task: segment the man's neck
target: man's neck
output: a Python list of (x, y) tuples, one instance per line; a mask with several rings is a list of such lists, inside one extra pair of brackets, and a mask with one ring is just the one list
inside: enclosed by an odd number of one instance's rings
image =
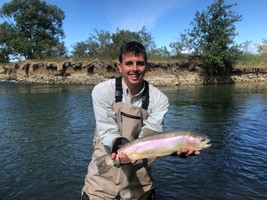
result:
[(144, 82), (143, 80), (140, 84), (136, 85), (131, 85), (130, 87), (125, 83), (128, 88), (131, 95), (133, 96), (137, 95), (143, 88), (144, 86)]

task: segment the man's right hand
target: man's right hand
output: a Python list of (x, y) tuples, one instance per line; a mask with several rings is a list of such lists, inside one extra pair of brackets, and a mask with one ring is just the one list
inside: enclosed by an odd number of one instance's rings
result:
[(132, 160), (127, 156), (128, 155), (122, 152), (118, 152), (120, 153), (112, 153), (111, 155), (111, 159), (114, 160), (115, 160), (121, 163), (122, 164), (132, 163), (132, 164), (136, 163), (136, 160)]
[(126, 138), (122, 137), (116, 137), (118, 138), (114, 138), (112, 142), (113, 145), (112, 146), (111, 153), (117, 153), (118, 149), (119, 149), (124, 145), (128, 143), (130, 141)]

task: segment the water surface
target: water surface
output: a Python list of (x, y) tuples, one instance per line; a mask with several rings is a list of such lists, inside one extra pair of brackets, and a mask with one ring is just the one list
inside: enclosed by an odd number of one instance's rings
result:
[[(170, 107), (165, 120), (164, 131), (184, 130), (197, 132), (208, 135), (212, 140), (213, 147), (202, 151), (201, 156), (195, 156), (184, 159), (176, 157), (166, 157), (157, 159), (152, 165), (152, 171), (158, 199), (162, 200), (184, 199), (267, 199), (267, 145), (267, 87), (265, 83), (252, 84), (213, 86), (188, 86), (160, 89), (170, 98)], [(23, 84), (0, 82), (0, 121), (1, 125), (0, 134), (0, 200), (28, 200), (41, 199), (45, 200), (66, 199), (80, 199), (80, 193), (92, 151), (92, 139), (95, 128), (91, 98), (92, 87), (81, 85), (53, 85)]]

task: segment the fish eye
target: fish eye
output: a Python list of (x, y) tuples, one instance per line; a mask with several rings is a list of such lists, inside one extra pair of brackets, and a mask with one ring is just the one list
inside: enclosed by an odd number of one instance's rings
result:
[(201, 142), (203, 142), (207, 139), (203, 138), (202, 137)]

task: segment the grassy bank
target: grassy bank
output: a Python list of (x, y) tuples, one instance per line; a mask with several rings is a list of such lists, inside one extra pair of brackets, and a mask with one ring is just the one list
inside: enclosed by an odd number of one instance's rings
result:
[[(267, 69), (267, 53), (262, 53), (264, 54), (247, 54), (243, 55), (235, 65), (234, 68), (258, 68)], [(149, 62), (155, 62), (174, 63), (184, 63), (186, 67), (186, 65), (190, 62), (189, 61), (188, 55), (182, 55), (178, 56), (149, 56), (148, 59)], [(33, 62), (53, 62), (60, 63), (68, 61), (75, 62), (84, 62), (89, 63), (95, 61), (103, 61), (107, 62), (111, 61), (109, 59), (101, 58), (73, 58), (69, 57), (67, 58), (51, 58), (40, 60), (36, 59), (30, 60)], [(195, 61), (191, 61), (191, 63), (193, 62)]]
[(239, 67), (252, 67), (252, 68), (254, 67), (265, 68), (266, 70), (267, 66), (267, 53), (264, 53), (259, 55), (251, 54), (243, 55), (241, 59), (237, 64), (236, 66)]

